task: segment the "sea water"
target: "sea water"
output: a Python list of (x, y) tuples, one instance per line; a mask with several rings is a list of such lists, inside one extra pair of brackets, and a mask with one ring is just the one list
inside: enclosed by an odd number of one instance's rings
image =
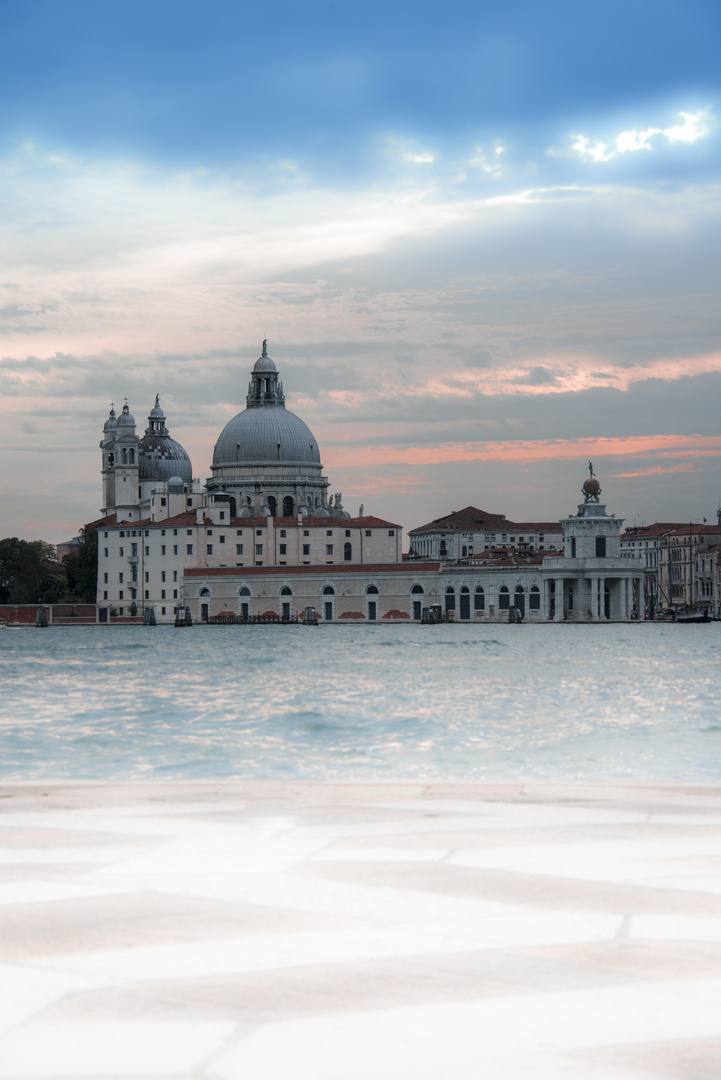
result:
[(436, 626), (404, 625), (325, 626), (65, 627), (7, 629), (0, 632), (0, 775), (3, 779), (204, 778), (230, 777), (305, 778), (621, 778), (655, 780), (721, 780), (721, 706), (719, 700), (721, 624), (680, 626), (667, 624), (509, 626), (458, 624)]

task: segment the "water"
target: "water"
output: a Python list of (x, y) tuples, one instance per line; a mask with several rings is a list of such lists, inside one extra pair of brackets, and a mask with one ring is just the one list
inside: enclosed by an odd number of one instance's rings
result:
[(4, 779), (203, 778), (239, 776), (305, 778), (386, 777), (407, 778), (617, 778), (721, 781), (721, 711), (718, 687), (721, 625), (527, 626), (437, 626), (402, 626), (123, 628), (23, 628), (0, 631), (0, 774)]

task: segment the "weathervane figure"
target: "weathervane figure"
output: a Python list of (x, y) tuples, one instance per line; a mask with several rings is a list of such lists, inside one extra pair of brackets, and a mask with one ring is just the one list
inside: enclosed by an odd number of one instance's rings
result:
[(589, 470), (590, 478), (593, 478), (595, 475), (591, 461), (589, 461)]

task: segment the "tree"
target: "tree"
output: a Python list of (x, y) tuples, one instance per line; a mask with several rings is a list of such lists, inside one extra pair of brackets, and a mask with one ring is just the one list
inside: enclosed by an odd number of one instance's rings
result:
[(40, 540), (26, 541), (13, 537), (0, 540), (0, 603), (34, 603), (42, 601), (45, 582), (60, 569), (55, 561), (55, 551), (52, 545)]
[(80, 543), (74, 552), (65, 556), (62, 564), (67, 574), (69, 591), (84, 603), (95, 603), (97, 590), (98, 546), (97, 529), (87, 526), (80, 532)]

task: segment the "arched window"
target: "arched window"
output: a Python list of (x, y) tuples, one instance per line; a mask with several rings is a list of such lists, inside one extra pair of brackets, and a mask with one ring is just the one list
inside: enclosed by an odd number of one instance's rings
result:
[(468, 550), (469, 557), (472, 557), (474, 552), (473, 545), (469, 545)]
[(423, 594), (424, 590), (422, 586), (415, 584), (411, 589), (411, 593), (416, 594)]
[(508, 610), (510, 606), (509, 590), (506, 586), (502, 586), (499, 590), (499, 610)]
[(446, 541), (441, 539), (440, 544), (440, 555), (444, 557), (447, 553), (447, 548)]
[(207, 597), (211, 595), (209, 589), (207, 588), (202, 588), (199, 593), (199, 596), (203, 597)]
[(294, 517), (294, 499), (290, 496), (286, 496), (283, 500), (283, 517)]
[(461, 555), (462, 553), (462, 557), (466, 557), (468, 553), (468, 550), (467, 545), (463, 545)]
[(466, 586), (462, 586), (460, 590), (461, 594), (468, 594), (470, 589)]
[(541, 599), (540, 592), (538, 586), (532, 586), (530, 590), (529, 603), (529, 608), (532, 610), (539, 610), (541, 605), (540, 603)]
[(270, 516), (275, 517), (277, 516), (277, 501), (275, 496), (271, 495), (267, 499), (268, 503), (269, 511)]
[(247, 587), (242, 587), (239, 591), (239, 595), (242, 596), (251, 596), (251, 592), (249, 588)]
[(449, 586), (446, 588), (445, 601), (445, 611), (455, 611), (456, 603), (455, 593), (453, 588)]
[(293, 595), (292, 592), (291, 588), (287, 586), (285, 586), (280, 590), (280, 595), (285, 596), (289, 596)]
[(332, 586), (328, 585), (323, 588), (322, 593), (324, 595), (335, 595), (335, 590)]
[(346, 542), (344, 545), (344, 561), (351, 561), (352, 557), (352, 547), (350, 542)]
[(367, 595), (368, 594), (378, 594), (378, 588), (374, 585), (369, 585), (366, 590)]
[(121, 458), (122, 464), (127, 464), (128, 462), (128, 455), (127, 450), (128, 449), (124, 448), (122, 449)]
[(474, 600), (474, 609), (477, 611), (483, 611), (485, 608), (485, 597), (483, 588), (479, 586), (475, 589)]
[(519, 585), (518, 585), (515, 590), (516, 595), (521, 594), (521, 596), (524, 592), (523, 586)]
[(129, 462), (130, 464), (134, 464), (135, 460), (135, 454), (134, 449), (131, 448), (128, 452)]

